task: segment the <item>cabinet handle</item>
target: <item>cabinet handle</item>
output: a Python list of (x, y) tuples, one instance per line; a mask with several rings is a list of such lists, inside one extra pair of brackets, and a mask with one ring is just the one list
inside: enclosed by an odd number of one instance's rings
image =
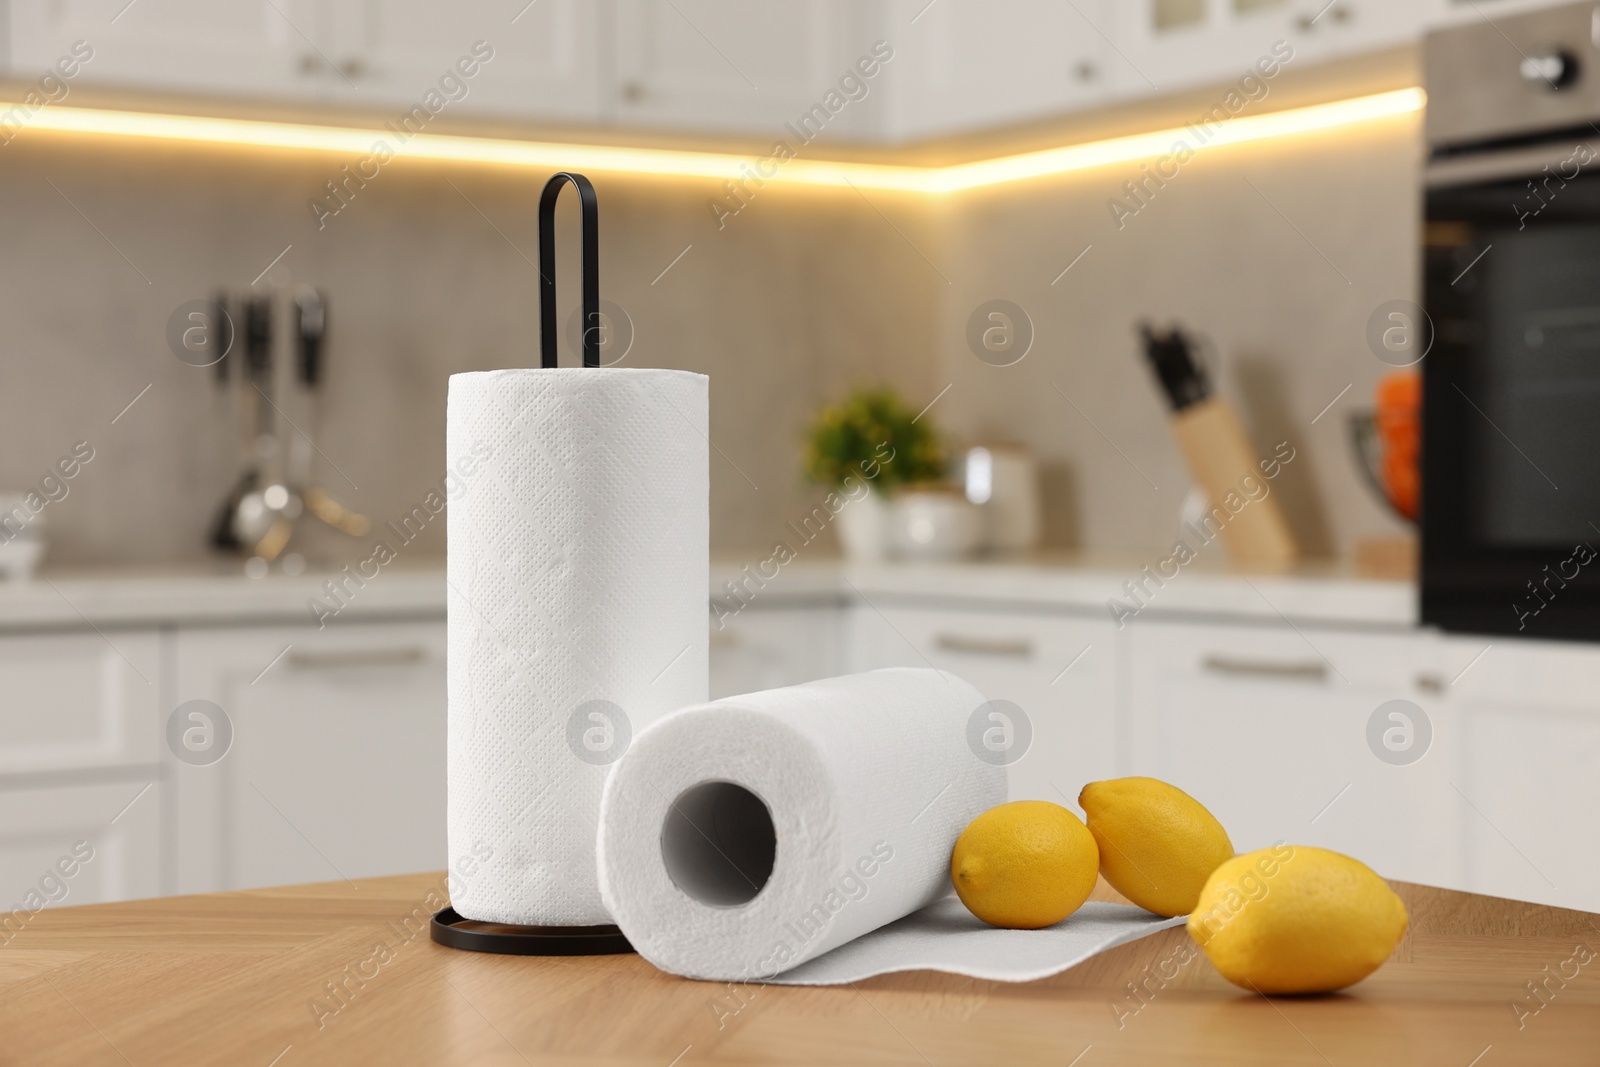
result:
[(365, 63), (359, 58), (349, 58), (342, 63), (339, 68), (341, 74), (348, 79), (354, 80), (364, 77), (368, 72)]
[(935, 643), (940, 650), (969, 654), (1000, 657), (1033, 658), (1033, 643), (1027, 639), (997, 639), (942, 633), (936, 636)]
[(314, 75), (319, 73), (326, 67), (323, 59), (314, 53), (308, 52), (300, 56), (298, 62), (298, 69), (301, 74), (308, 75)]
[(624, 102), (634, 104), (640, 103), (645, 99), (647, 92), (643, 84), (636, 82), (628, 82), (621, 88), (621, 96)]
[(426, 651), (419, 647), (382, 649), (357, 649), (325, 653), (292, 651), (287, 657), (287, 665), (294, 670), (323, 670), (356, 667), (388, 666), (420, 662), (426, 658)]
[(1203, 670), (1221, 674), (1300, 679), (1311, 681), (1325, 681), (1328, 674), (1328, 666), (1322, 661), (1290, 662), (1281, 662), (1246, 660), (1216, 655), (1208, 655), (1202, 661)]

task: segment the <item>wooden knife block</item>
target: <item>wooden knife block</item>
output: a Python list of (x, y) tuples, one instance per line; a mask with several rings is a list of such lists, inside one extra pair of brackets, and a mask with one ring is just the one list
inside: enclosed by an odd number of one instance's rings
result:
[[(1173, 431), (1196, 483), (1205, 491), (1209, 499), (1208, 517), (1220, 510), (1228, 519), (1220, 530), (1230, 558), (1234, 563), (1278, 567), (1294, 562), (1300, 553), (1282, 509), (1273, 479), (1267, 478), (1260, 467), (1262, 457), (1251, 443), (1236, 412), (1225, 400), (1210, 396), (1173, 414)], [(1249, 499), (1240, 482), (1249, 475), (1269, 490), (1262, 499)], [(1230, 492), (1247, 502), (1237, 513), (1230, 513), (1222, 501)]]

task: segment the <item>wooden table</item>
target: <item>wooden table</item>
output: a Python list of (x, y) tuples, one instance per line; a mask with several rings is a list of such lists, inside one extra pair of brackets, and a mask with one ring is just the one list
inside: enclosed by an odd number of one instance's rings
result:
[[(1411, 913), (1411, 929), (1391, 963), (1351, 991), (1327, 997), (1264, 999), (1224, 983), (1201, 954), (1190, 959), (1181, 927), (1112, 951), (1054, 979), (1014, 986), (921, 971), (832, 988), (732, 987), (668, 977), (633, 955), (568, 959), (491, 956), (443, 948), (430, 942), (423, 921), (440, 876), (420, 875), (41, 911), (0, 950), (0, 1063), (94, 1065), (218, 1064), (294, 1067), (305, 1064), (596, 1064), (659, 1067), (741, 1063), (1040, 1064), (1435, 1064), (1457, 1066), (1600, 1064), (1600, 916), (1397, 883)], [(1524, 984), (1547, 982), (1540, 1003)], [(1131, 997), (1128, 983), (1143, 983), (1143, 1000)]]

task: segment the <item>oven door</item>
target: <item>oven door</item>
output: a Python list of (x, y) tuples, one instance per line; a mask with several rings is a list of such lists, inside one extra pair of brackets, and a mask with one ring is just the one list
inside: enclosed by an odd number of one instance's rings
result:
[(1540, 638), (1600, 639), (1600, 187), (1600, 134), (1590, 128), (1589, 136), (1500, 151), (1491, 156), (1449, 158), (1429, 165), (1425, 233), (1425, 306), (1433, 327), (1433, 345), (1424, 359), (1421, 611), (1423, 620), (1449, 630)]

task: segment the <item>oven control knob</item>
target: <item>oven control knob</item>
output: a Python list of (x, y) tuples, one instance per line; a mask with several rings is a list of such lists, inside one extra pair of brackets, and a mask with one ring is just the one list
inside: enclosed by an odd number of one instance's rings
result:
[(1524, 81), (1536, 87), (1549, 91), (1556, 91), (1566, 88), (1576, 80), (1578, 73), (1578, 62), (1573, 55), (1563, 50), (1552, 49), (1528, 53), (1520, 63), (1519, 72)]

